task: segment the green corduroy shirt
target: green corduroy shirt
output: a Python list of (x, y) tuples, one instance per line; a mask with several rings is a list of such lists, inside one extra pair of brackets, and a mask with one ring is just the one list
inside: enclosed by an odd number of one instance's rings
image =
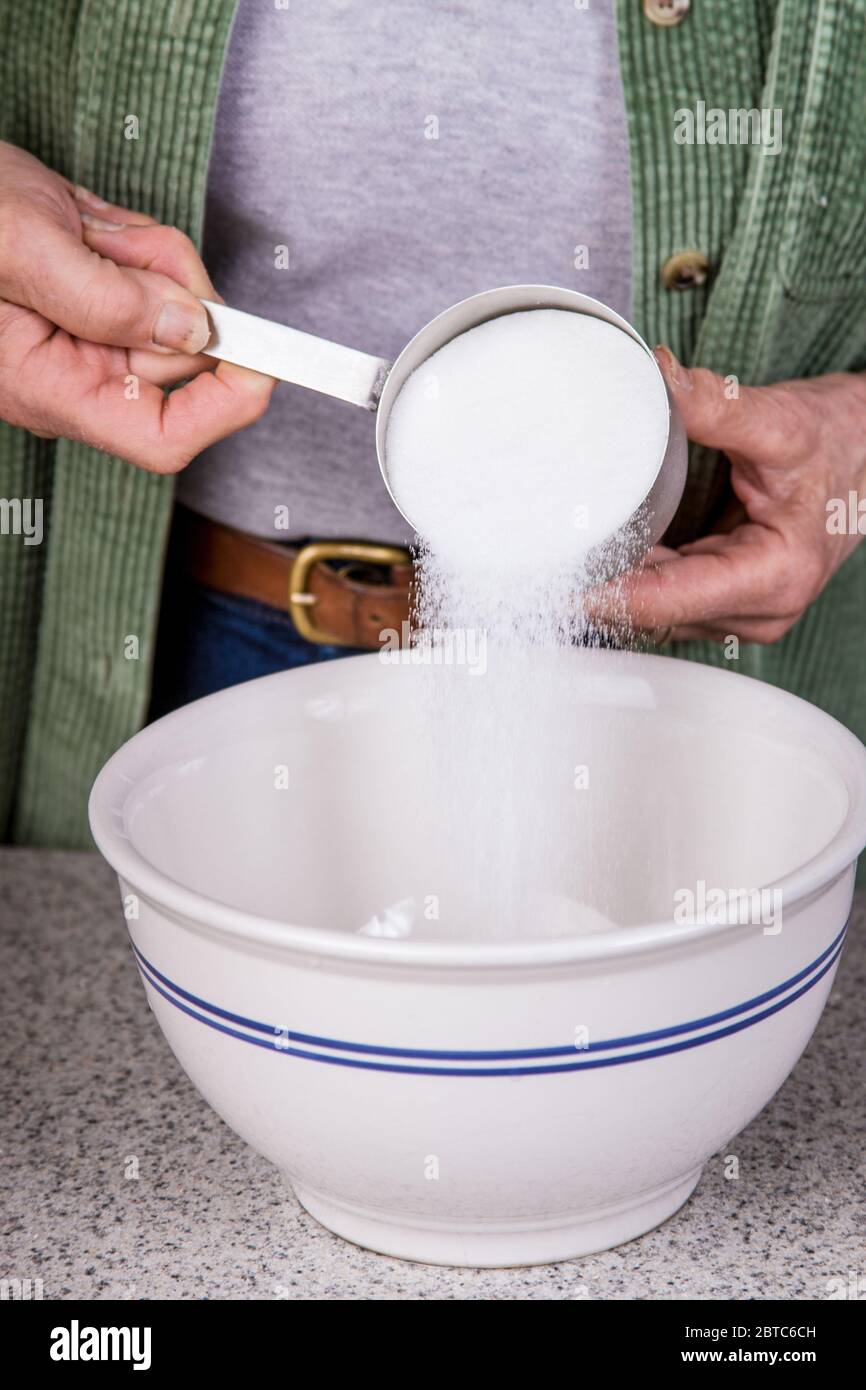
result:
[[(634, 216), (633, 319), (648, 342), (667, 342), (685, 363), (698, 363), (753, 384), (866, 367), (866, 0), (694, 0), (680, 25), (652, 24), (640, 0), (618, 0), (620, 52), (630, 139)], [(85, 805), (92, 781), (106, 758), (141, 725), (146, 713), (174, 482), (66, 440), (48, 442), (4, 425), (0, 427), (0, 498), (43, 498), (46, 536), (41, 546), (24, 546), (22, 536), (0, 535), (0, 836), (17, 842), (76, 847), (90, 844)], [(236, 0), (0, 0), (0, 135), (92, 190), (200, 236), (216, 100)], [(741, 670), (797, 692), (829, 711), (866, 740), (866, 547), (861, 546), (786, 638), (772, 647), (742, 646), (735, 664), (713, 643), (681, 644), (673, 654)], [(674, 112), (701, 101), (709, 108), (782, 108), (784, 148), (774, 157), (746, 144), (681, 146), (673, 140)], [(671, 534), (675, 544), (707, 530), (727, 496), (725, 463), (704, 449), (693, 449), (687, 493)], [(659, 270), (672, 253), (694, 248), (706, 255), (712, 271), (705, 285), (682, 291), (665, 290)], [(139, 660), (127, 660), (126, 636), (139, 638)], [(128, 139), (130, 114), (138, 118), (138, 139)]]

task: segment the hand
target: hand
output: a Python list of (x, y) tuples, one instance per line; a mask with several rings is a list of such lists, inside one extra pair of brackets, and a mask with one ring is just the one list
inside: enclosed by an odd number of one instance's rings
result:
[[(191, 240), (176, 228), (160, 225), (150, 217), (108, 204), (76, 187), (25, 152), (0, 141), (0, 418), (44, 437), (62, 436), (86, 443), (157, 473), (176, 473), (206, 446), (255, 421), (266, 409), (274, 383), (270, 377), (199, 355), (209, 336), (208, 318), (198, 298), (218, 298)], [(168, 394), (162, 389), (189, 378), (189, 383)]]
[(614, 602), (618, 615), (644, 631), (671, 628), (674, 639), (723, 639), (734, 634), (746, 642), (773, 643), (788, 632), (859, 543), (859, 532), (840, 534), (828, 524), (830, 499), (843, 499), (847, 511), (849, 492), (866, 493), (866, 375), (840, 373), (764, 387), (739, 387), (739, 397), (728, 399), (724, 380), (707, 369), (685, 370), (665, 347), (655, 351), (691, 439), (724, 452), (730, 462), (730, 478), (735, 500), (716, 532), (674, 550), (658, 545), (648, 556), (644, 569), (619, 581)]

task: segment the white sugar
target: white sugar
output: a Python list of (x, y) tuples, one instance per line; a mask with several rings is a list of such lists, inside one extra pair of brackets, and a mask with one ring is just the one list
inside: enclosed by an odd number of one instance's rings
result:
[(630, 518), (651, 488), (664, 448), (667, 412), (662, 381), (646, 351), (623, 330), (596, 318), (566, 310), (542, 309), (507, 314), (479, 325), (449, 342), (407, 379), (393, 406), (386, 443), (386, 465), (396, 501), (442, 564), (460, 571), (579, 570), (589, 550), (604, 543)]
[[(422, 545), (416, 619), (427, 634), (471, 634), (462, 649), (484, 653), (483, 670), (447, 665), (433, 672), (426, 712), (431, 785), (417, 791), (436, 811), (437, 830), (428, 847), (433, 882), (423, 892), (442, 896), (443, 914), (428, 931), (421, 919), (405, 931), (456, 938), (550, 936), (612, 929), (597, 884), (610, 880), (615, 866), (600, 874), (591, 846), (607, 831), (595, 825), (590, 801), (574, 802), (567, 832), (560, 810), (582, 759), (580, 728), (561, 680), (551, 678), (550, 654), (568, 647), (579, 664), (581, 641), (592, 640), (582, 619), (581, 592), (589, 580), (624, 569), (641, 551), (640, 508), (652, 485), (664, 450), (668, 413), (662, 378), (644, 348), (624, 331), (599, 319), (564, 310), (538, 309), (501, 316), (454, 338), (409, 377), (394, 403), (386, 443), (386, 467), (396, 500), (419, 533)], [(394, 933), (393, 912), (363, 930)], [(591, 796), (576, 787), (567, 798)], [(575, 728), (563, 738), (563, 719)]]

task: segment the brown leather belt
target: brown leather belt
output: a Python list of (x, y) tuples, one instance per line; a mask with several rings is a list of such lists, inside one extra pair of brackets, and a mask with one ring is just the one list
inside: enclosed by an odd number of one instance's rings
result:
[(350, 541), (324, 541), (295, 546), (266, 541), (208, 519), (178, 505), (175, 519), (177, 551), (185, 570), (194, 581), (221, 592), (253, 600), (290, 614), (301, 636), (316, 643), (375, 649), (381, 646), (385, 630), (395, 631), (403, 639), (410, 617), (413, 565), (408, 549)]

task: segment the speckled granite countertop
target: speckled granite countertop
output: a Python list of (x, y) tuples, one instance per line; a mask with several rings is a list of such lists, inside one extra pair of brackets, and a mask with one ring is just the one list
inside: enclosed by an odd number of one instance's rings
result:
[(3, 1000), (0, 1117), (3, 1156), (0, 1278), (42, 1279), (45, 1299), (495, 1299), (825, 1299), (831, 1282), (863, 1268), (864, 1032), (866, 1028), (866, 895), (861, 894), (835, 988), (815, 1036), (793, 1076), (763, 1114), (728, 1149), (739, 1157), (740, 1179), (725, 1180), (722, 1156), (710, 1161), (691, 1202), (661, 1228), (614, 1251), (554, 1266), (493, 1271), (459, 1270), (409, 1264), (363, 1251), (328, 1233), (300, 1208), (279, 1173), (220, 1122), (181, 1072), (148, 1009), (127, 942), (114, 876), (95, 855), (0, 849), (0, 990)]

